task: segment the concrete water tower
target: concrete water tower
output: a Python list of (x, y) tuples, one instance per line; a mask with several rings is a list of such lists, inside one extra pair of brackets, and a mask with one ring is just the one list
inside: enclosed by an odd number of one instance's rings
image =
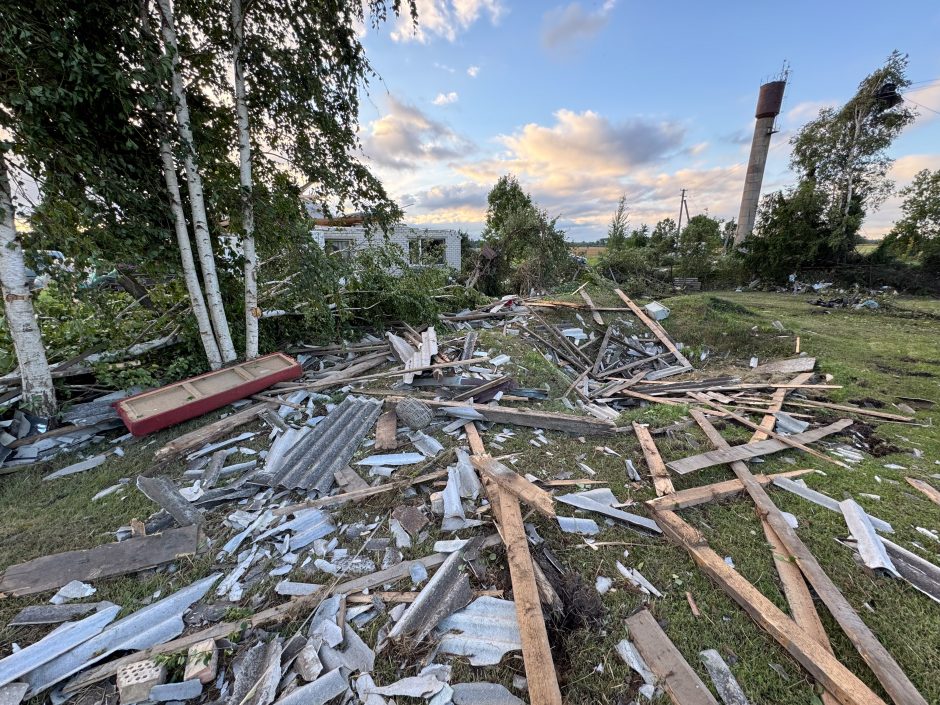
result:
[(774, 125), (776, 117), (780, 112), (786, 84), (786, 70), (782, 80), (776, 80), (763, 84), (760, 89), (755, 116), (756, 121), (734, 241), (735, 245), (741, 244), (753, 229), (760, 197), (761, 186), (772, 134), (775, 132)]

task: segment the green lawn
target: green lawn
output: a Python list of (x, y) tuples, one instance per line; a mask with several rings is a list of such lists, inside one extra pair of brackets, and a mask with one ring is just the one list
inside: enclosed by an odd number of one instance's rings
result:
[[(598, 574), (613, 578), (616, 590), (604, 595), (601, 621), (585, 626), (559, 625), (551, 630), (557, 668), (567, 703), (626, 703), (634, 696), (637, 683), (613, 649), (626, 635), (623, 622), (643, 601), (620, 580), (615, 561), (637, 568), (665, 594), (649, 605), (687, 661), (708, 681), (696, 654), (710, 647), (722, 652), (753, 704), (808, 705), (819, 702), (809, 679), (796, 662), (696, 568), (685, 552), (662, 539), (642, 536), (622, 526), (602, 525), (598, 541), (617, 543), (594, 551), (538, 514), (527, 517), (560, 560), (579, 575), (590, 592)], [(666, 299), (673, 313), (663, 324), (691, 349), (690, 359), (708, 375), (743, 369), (753, 354), (764, 360), (791, 355), (798, 335), (802, 350), (818, 358), (818, 369), (845, 387), (829, 395), (835, 401), (878, 400), (890, 408), (900, 395), (940, 400), (940, 301), (901, 298), (877, 311), (826, 311), (806, 304), (808, 297), (758, 293), (710, 292)], [(84, 474), (46, 484), (38, 479), (52, 467), (0, 478), (0, 567), (55, 551), (87, 547), (113, 539), (109, 532), (134, 517), (144, 518), (156, 508), (132, 488), (94, 503), (89, 500), (99, 490), (148, 467), (154, 450), (195, 423), (128, 447), (128, 454)], [(780, 508), (800, 518), (800, 535), (853, 606), (905, 670), (928, 702), (940, 702), (940, 607), (902, 582), (871, 577), (857, 566), (850, 551), (834, 541), (848, 534), (841, 516), (774, 489), (769, 492)], [(853, 496), (871, 513), (894, 524), (896, 542), (940, 564), (939, 543), (918, 551), (909, 542), (929, 543), (914, 527), (940, 528), (940, 508), (904, 483), (904, 476), (920, 477), (940, 486), (931, 475), (940, 471), (940, 419), (936, 410), (918, 411), (918, 425), (876, 424), (875, 433), (898, 451), (865, 461), (848, 471), (793, 452), (771, 456), (756, 468), (765, 473), (805, 466), (819, 468), (826, 474), (807, 477), (808, 484), (838, 499)], [(516, 428), (516, 436), (492, 454), (520, 452), (515, 470), (549, 478), (567, 470), (577, 477), (579, 460), (592, 467), (622, 501), (641, 502), (653, 496), (652, 487), (635, 488), (627, 479), (622, 458), (604, 453), (604, 445), (631, 459), (643, 473), (642, 453), (631, 434), (582, 441), (550, 432), (551, 446), (535, 448), (528, 429)], [(731, 557), (740, 572), (781, 608), (786, 609), (769, 550), (749, 499), (745, 497), (682, 511), (685, 518), (703, 531), (718, 554)], [(209, 559), (182, 562), (177, 574), (150, 574), (99, 582), (97, 599), (113, 599), (131, 610), (156, 590), (178, 588), (215, 568)], [(495, 329), (482, 336), (479, 347), (512, 355), (511, 368), (523, 384), (550, 387), (553, 397), (563, 392), (568, 384), (533, 348)], [(5, 654), (11, 641), (28, 644), (45, 632), (8, 629), (4, 626), (20, 607), (49, 599), (46, 595), (0, 601), (0, 648)], [(819, 608), (837, 656), (884, 697), (879, 685), (823, 607)], [(666, 461), (707, 450), (704, 435), (692, 429), (656, 440)], [(525, 674), (518, 654), (496, 668), (456, 667), (455, 679), (494, 680), (510, 685), (514, 674)], [(383, 517), (399, 500), (382, 498), (343, 510), (344, 519)], [(718, 467), (674, 479), (677, 489), (728, 479), (731, 471)], [(487, 582), (509, 587), (501, 549), (492, 551)], [(402, 659), (389, 654), (378, 659), (376, 682), (391, 681)], [(206, 529), (217, 545), (228, 536), (219, 523), (231, 506), (212, 514)], [(438, 535), (434, 530), (425, 542), (404, 553), (409, 558), (427, 554)], [(610, 291), (590, 289), (597, 305), (619, 305)], [(657, 426), (673, 413), (657, 410), (644, 415)], [(727, 426), (724, 434), (735, 443), (747, 439), (747, 434)], [(693, 618), (684, 595), (691, 592), (702, 614)], [(537, 406), (547, 410), (564, 410), (554, 398)], [(860, 497), (859, 492), (880, 495), (880, 501)], [(559, 514), (574, 515), (573, 509), (559, 505)], [(786, 327), (783, 333), (771, 326), (776, 319)], [(488, 443), (502, 425), (483, 436)], [(904, 471), (884, 468), (893, 463), (906, 467)], [(359, 545), (343, 538), (352, 552)], [(573, 311), (563, 318), (574, 323)]]

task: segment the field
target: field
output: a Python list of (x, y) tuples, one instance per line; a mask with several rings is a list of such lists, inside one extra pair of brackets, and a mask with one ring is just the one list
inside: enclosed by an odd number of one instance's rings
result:
[(590, 265), (596, 265), (601, 255), (606, 251), (606, 247), (600, 246), (579, 246), (574, 243), (571, 247), (572, 254), (583, 257), (585, 257)]
[[(638, 682), (613, 649), (626, 635), (624, 620), (644, 602), (619, 579), (616, 560), (639, 569), (664, 595), (648, 605), (688, 662), (709, 682), (697, 654), (714, 647), (725, 657), (752, 703), (764, 705), (817, 705), (820, 693), (800, 666), (694, 565), (683, 550), (663, 540), (599, 521), (603, 546), (593, 550), (540, 515), (527, 517), (561, 562), (577, 573), (590, 595), (598, 575), (614, 579), (616, 590), (603, 595), (600, 612), (586, 597), (583, 612), (551, 626), (554, 656), (566, 703), (626, 703), (636, 696)], [(690, 359), (709, 376), (745, 366), (752, 355), (767, 360), (792, 354), (797, 335), (804, 351), (818, 358), (817, 370), (844, 387), (831, 392), (832, 402), (884, 404), (888, 412), (901, 396), (940, 400), (940, 301), (900, 297), (878, 310), (825, 310), (806, 304), (807, 297), (760, 293), (708, 292), (665, 300), (673, 312), (663, 325), (691, 350)], [(113, 540), (112, 530), (157, 509), (132, 487), (92, 503), (95, 492), (148, 469), (154, 450), (204, 419), (144, 439), (97, 469), (52, 483), (39, 480), (53, 466), (0, 477), (0, 567), (54, 552), (87, 547)], [(840, 589), (930, 703), (940, 702), (940, 607), (902, 581), (868, 575), (836, 539), (848, 535), (842, 516), (776, 489), (769, 490), (778, 507), (799, 517), (799, 534)], [(918, 411), (916, 425), (875, 424), (871, 432), (884, 441), (886, 453), (844, 470), (794, 451), (771, 456), (757, 467), (763, 473), (811, 466), (825, 473), (806, 477), (808, 485), (838, 499), (854, 497), (868, 512), (893, 524), (896, 542), (939, 564), (938, 548), (914, 528), (940, 529), (940, 508), (904, 483), (908, 475), (939, 485), (931, 476), (940, 470), (940, 412), (931, 409)], [(636, 490), (625, 474), (623, 456), (645, 469), (640, 448), (631, 434), (584, 442), (556, 433), (546, 433), (552, 445), (535, 449), (528, 430), (520, 428), (499, 453), (521, 452), (516, 471), (549, 478), (585, 463), (607, 482), (621, 502), (641, 502), (654, 496), (651, 486)], [(682, 515), (775, 604), (786, 610), (773, 559), (750, 500), (742, 497), (683, 510)], [(179, 563), (179, 570), (101, 581), (95, 599), (109, 599), (133, 610), (159, 589), (164, 594), (216, 569), (208, 557)], [(512, 355), (511, 371), (524, 386), (548, 386), (556, 397), (567, 385), (538, 352), (496, 329), (482, 336), (479, 348)], [(819, 610), (837, 657), (883, 696), (882, 689), (821, 604)], [(10, 642), (31, 643), (44, 632), (3, 627), (19, 609), (49, 597), (0, 600), (0, 655), (8, 654)], [(707, 447), (703, 434), (691, 429), (656, 439), (666, 461), (692, 455)], [(496, 668), (455, 667), (454, 679), (492, 680), (511, 685), (513, 675), (525, 673), (518, 654)], [(718, 467), (674, 479), (676, 490), (731, 478), (729, 469)], [(345, 509), (340, 516), (384, 516), (397, 501), (389, 498)], [(657, 426), (669, 423), (685, 411), (659, 407), (633, 415)], [(211, 516), (206, 532), (218, 543), (228, 537), (220, 519), (233, 507), (224, 507)], [(391, 680), (400, 660), (386, 654), (377, 662), (375, 681)], [(495, 550), (490, 560), (493, 583), (508, 585), (502, 552)], [(598, 306), (619, 305), (609, 291), (590, 290)], [(406, 553), (406, 559), (427, 554), (437, 534)], [(691, 593), (702, 615), (693, 617), (685, 593)], [(724, 435), (745, 440), (748, 434), (725, 428)], [(564, 410), (557, 400), (542, 403), (545, 410)], [(272, 603), (268, 584), (265, 601), (248, 609), (261, 609)], [(324, 582), (311, 574), (298, 579)], [(606, 454), (604, 444), (623, 457)], [(72, 461), (60, 458), (54, 468)], [(781, 321), (783, 333), (771, 324)]]

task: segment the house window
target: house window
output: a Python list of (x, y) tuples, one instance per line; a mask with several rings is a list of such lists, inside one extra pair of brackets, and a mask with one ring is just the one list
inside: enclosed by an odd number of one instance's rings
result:
[(409, 263), (414, 266), (441, 266), (446, 264), (446, 241), (442, 238), (430, 238), (420, 237), (409, 240)]
[(335, 256), (346, 259), (351, 258), (355, 243), (353, 239), (337, 239), (331, 238), (326, 240), (324, 249), (327, 255)]

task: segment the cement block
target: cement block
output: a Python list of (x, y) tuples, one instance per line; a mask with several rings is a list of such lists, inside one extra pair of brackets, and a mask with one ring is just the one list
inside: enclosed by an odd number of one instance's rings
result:
[(187, 659), (184, 671), (184, 681), (196, 679), (204, 685), (211, 683), (216, 676), (218, 665), (218, 651), (216, 647), (215, 640), (210, 638), (190, 647), (187, 654)]
[(116, 677), (117, 686), (120, 697), (120, 705), (130, 705), (148, 700), (152, 688), (165, 682), (167, 675), (166, 668), (152, 660), (145, 660), (122, 666), (118, 671)]

